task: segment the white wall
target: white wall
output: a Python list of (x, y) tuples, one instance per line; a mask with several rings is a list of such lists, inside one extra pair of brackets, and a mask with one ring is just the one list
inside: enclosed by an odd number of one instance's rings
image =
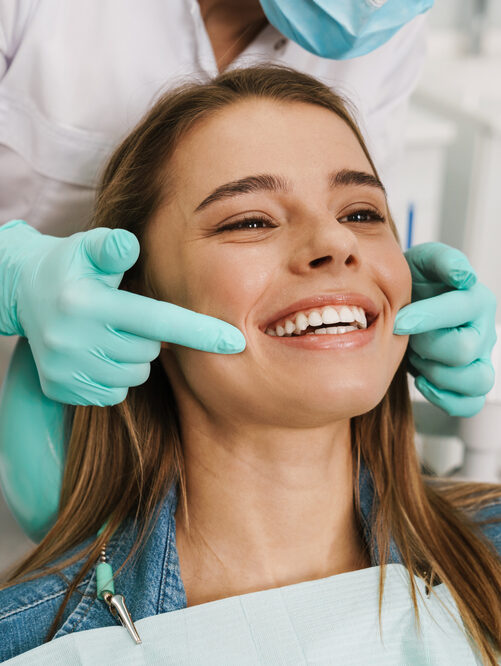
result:
[[(445, 28), (468, 29), (475, 7), (479, 5), (479, 0), (435, 0), (435, 4), (430, 13), (430, 26), (433, 28)], [(498, 0), (486, 0), (487, 16), (489, 24), (494, 24), (498, 27), (501, 27), (501, 2)]]

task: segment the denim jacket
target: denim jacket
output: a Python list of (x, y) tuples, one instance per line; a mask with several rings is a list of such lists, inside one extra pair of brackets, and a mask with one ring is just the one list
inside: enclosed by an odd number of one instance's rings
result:
[[(178, 486), (173, 484), (161, 505), (158, 520), (142, 552), (130, 560), (115, 579), (115, 592), (123, 594), (133, 620), (184, 608), (188, 605), (181, 576), (176, 541), (175, 513), (178, 499)], [(6, 660), (42, 644), (64, 596), (67, 586), (62, 576), (55, 574), (11, 587), (0, 592), (0, 661)], [(95, 566), (81, 584), (70, 600), (55, 638), (74, 632), (117, 624), (104, 602), (96, 597), (96, 573)], [(369, 547), (372, 566), (380, 565), (377, 547), (371, 545), (373, 497), (374, 492), (370, 471), (362, 465), (360, 479), (360, 516), (364, 538)], [(107, 547), (107, 554), (114, 571), (118, 570), (131, 549), (136, 533), (132, 522), (126, 522), (113, 536)], [(482, 526), (483, 533), (494, 545), (501, 557), (501, 522)], [(474, 520), (484, 520), (501, 516), (501, 502), (497, 502), (478, 512)], [(389, 562), (402, 562), (398, 549), (392, 539), (390, 546)], [(82, 564), (82, 560), (64, 569), (64, 576), (70, 581)]]

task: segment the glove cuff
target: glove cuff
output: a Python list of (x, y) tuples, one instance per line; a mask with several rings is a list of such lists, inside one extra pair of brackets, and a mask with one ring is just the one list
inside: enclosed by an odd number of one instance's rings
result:
[(35, 235), (42, 236), (40, 232), (23, 220), (17, 219), (8, 222), (0, 226), (0, 335), (17, 335), (26, 336), (17, 315), (17, 288), (23, 264), (28, 254), (27, 249), (30, 244), (29, 237), (34, 238)]
[(7, 222), (1, 225), (0, 226), (0, 232), (18, 225), (24, 225), (29, 226), (27, 222), (21, 219), (15, 219)]

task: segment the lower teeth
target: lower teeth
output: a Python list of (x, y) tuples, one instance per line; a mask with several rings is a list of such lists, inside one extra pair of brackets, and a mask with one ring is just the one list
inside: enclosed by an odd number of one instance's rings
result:
[(267, 329), (266, 332), (268, 335), (280, 337), (301, 337), (305, 335), (319, 335), (332, 334), (330, 335), (342, 334), (358, 330), (364, 330), (357, 326), (349, 325), (337, 325), (328, 327), (318, 328), (314, 330), (305, 331), (301, 333), (285, 333), (281, 336), (277, 336), (277, 333), (272, 329)]
[(346, 333), (352, 331), (358, 330), (357, 326), (335, 326), (318, 329), (315, 331), (310, 331), (306, 332), (306, 335), (331, 334), (341, 334)]

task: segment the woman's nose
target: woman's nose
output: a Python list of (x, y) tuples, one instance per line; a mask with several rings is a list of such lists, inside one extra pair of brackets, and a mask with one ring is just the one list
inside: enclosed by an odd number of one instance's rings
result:
[(356, 236), (350, 228), (339, 222), (332, 216), (322, 216), (315, 219), (311, 217), (303, 223), (301, 233), (297, 234), (291, 254), (290, 267), (293, 272), (300, 273), (307, 272), (325, 265), (338, 269), (349, 266), (356, 267), (360, 262), (360, 253)]

